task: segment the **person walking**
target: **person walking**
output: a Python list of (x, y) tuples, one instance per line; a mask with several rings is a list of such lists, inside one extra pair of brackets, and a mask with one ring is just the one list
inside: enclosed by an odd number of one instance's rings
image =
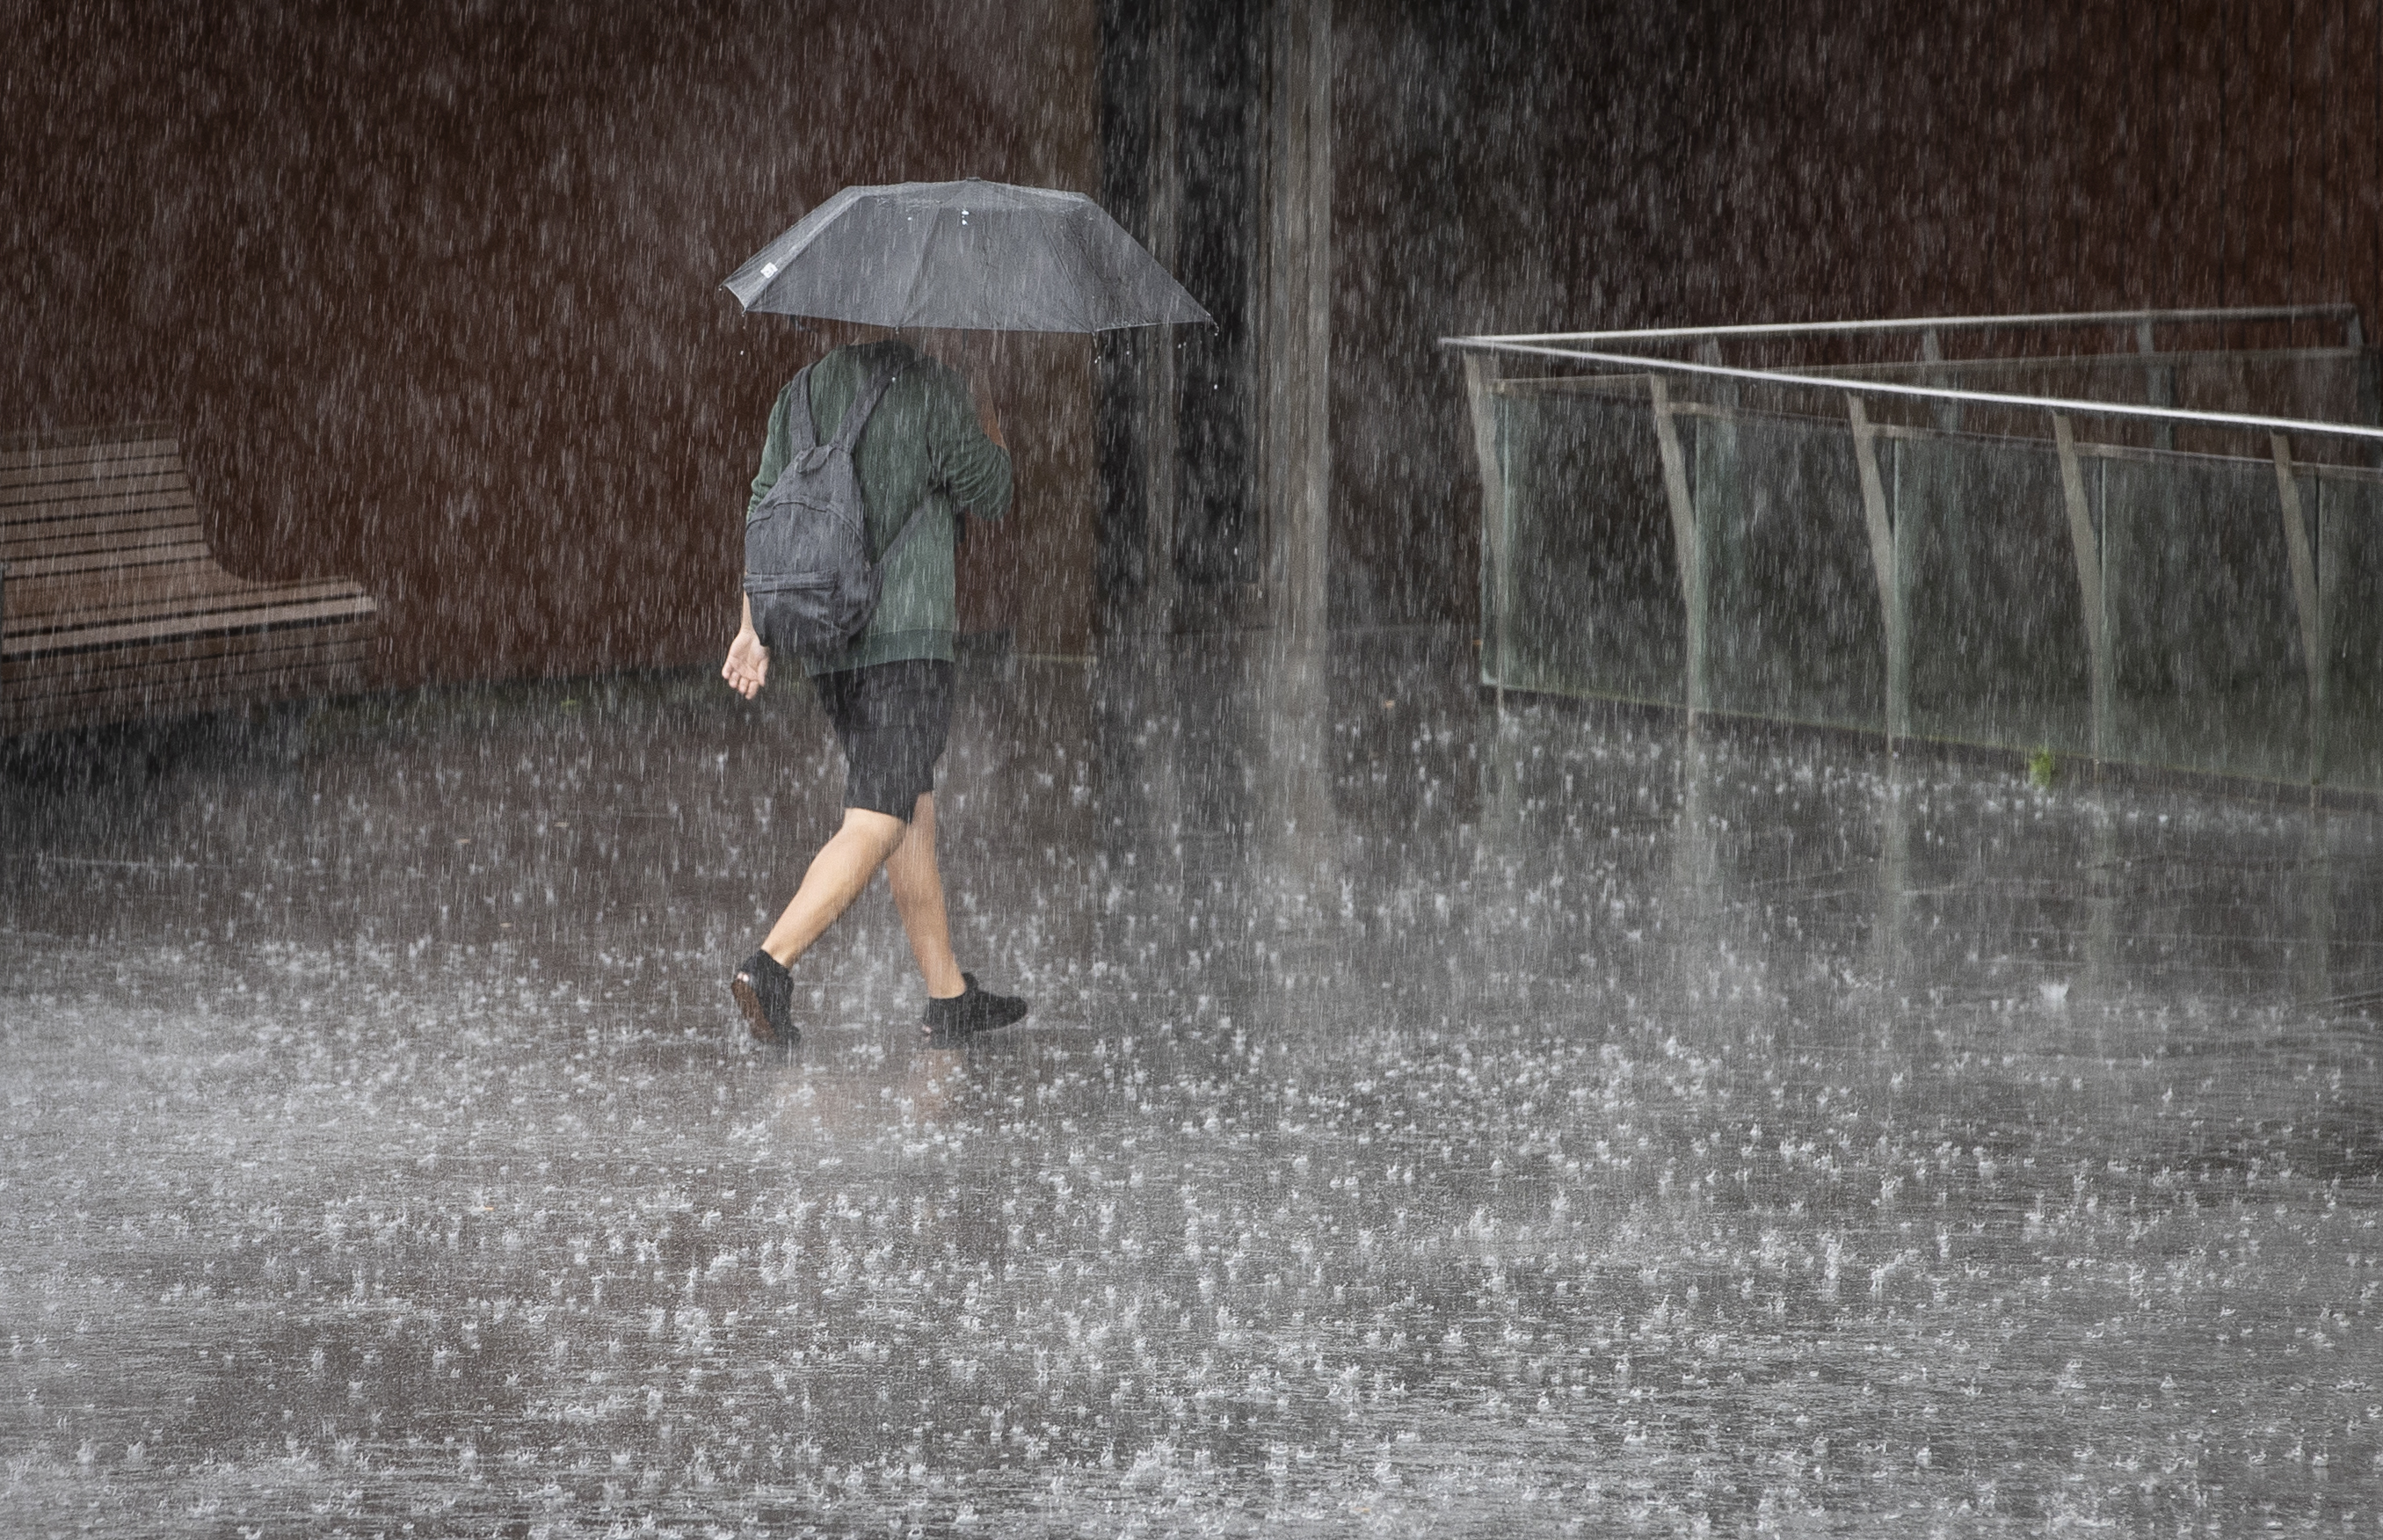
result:
[[(955, 614), (955, 555), (961, 518), (1000, 519), (1011, 501), (1012, 463), (988, 392), (973, 393), (962, 376), (895, 337), (836, 349), (790, 383), (775, 400), (747, 517), (785, 471), (796, 438), (790, 414), (808, 413), (814, 442), (825, 444), (876, 381), (888, 379), (852, 452), (872, 553), (884, 563), (880, 601), (865, 631), (838, 654), (801, 659), (836, 733), (846, 765), (843, 823), (813, 857), (795, 895), (759, 946), (734, 973), (730, 992), (757, 1041), (794, 1045), (793, 968), (883, 868), (928, 994), (920, 1032), (943, 1043), (1010, 1025), (1028, 1014), (1027, 1001), (985, 991), (955, 957), (936, 848), (935, 770), (945, 745), (952, 708)], [(722, 673), (748, 701), (765, 685), (773, 659), (755, 630), (749, 597)], [(918, 526), (895, 541), (915, 512)]]

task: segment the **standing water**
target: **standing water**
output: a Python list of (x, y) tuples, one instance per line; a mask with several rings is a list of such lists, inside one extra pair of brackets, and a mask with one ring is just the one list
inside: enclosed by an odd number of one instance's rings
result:
[(824, 721), (799, 690), (745, 705), (698, 675), (463, 691), (320, 711), (299, 730), (206, 729), (14, 758), (0, 815), (0, 1531), (124, 1535), (1820, 1532), (1855, 1534), (2369, 1531), (2383, 1518), (2381, 820), (2238, 795), (2101, 785), (2065, 765), (2041, 788), (2018, 760), (1891, 760), (1876, 739), (1772, 733), (1546, 704), (1484, 705), (1455, 645), (1368, 641), (1307, 662), (1214, 645), (1131, 660), (967, 664), (941, 803), (956, 937), (965, 965), (1035, 1001), (1027, 1024), (955, 1052), (917, 1043), (918, 982), (882, 887), (797, 970), (798, 1057), (747, 1048), (722, 987), (833, 819), (840, 779)]

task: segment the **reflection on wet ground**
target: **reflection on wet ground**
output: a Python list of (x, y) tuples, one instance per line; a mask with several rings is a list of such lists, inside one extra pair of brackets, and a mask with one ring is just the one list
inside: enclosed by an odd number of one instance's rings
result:
[(787, 1059), (743, 1044), (722, 985), (833, 819), (840, 777), (816, 707), (795, 692), (748, 708), (698, 675), (462, 691), (327, 710), (303, 724), (112, 739), (12, 759), (0, 786), (0, 1530), (127, 1534), (1572, 1533), (1772, 1530), (1850, 1534), (2372, 1530), (2383, 1503), (2378, 1007), (2383, 996), (2383, 820), (2232, 795), (2026, 782), (2016, 763), (1888, 759), (1875, 741), (1689, 728), (1675, 717), (1480, 700), (1453, 638), (1347, 641), (1321, 662), (1214, 645), (1132, 659), (968, 664), (945, 795), (945, 868), (965, 964), (1037, 1002), (1028, 1025), (955, 1053), (916, 1044), (919, 989), (882, 888), (798, 975), (808, 1048)]

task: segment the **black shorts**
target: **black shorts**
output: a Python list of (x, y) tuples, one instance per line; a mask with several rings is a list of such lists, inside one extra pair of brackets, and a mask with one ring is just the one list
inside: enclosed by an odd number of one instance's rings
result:
[(951, 715), (953, 665), (945, 660), (910, 659), (820, 674), (813, 680), (846, 759), (847, 772), (844, 802), (847, 808), (865, 808), (909, 821), (917, 798), (934, 790), (934, 769), (945, 749)]

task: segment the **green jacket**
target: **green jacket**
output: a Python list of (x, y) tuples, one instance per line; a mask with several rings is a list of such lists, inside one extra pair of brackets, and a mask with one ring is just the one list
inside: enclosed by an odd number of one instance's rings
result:
[[(1000, 518), (1011, 501), (1012, 470), (1008, 452), (988, 440), (980, 425), (970, 390), (960, 376), (897, 339), (848, 346), (831, 352), (810, 369), (809, 402), (819, 438), (831, 437), (860, 387), (882, 369), (900, 361), (905, 365), (868, 423), (854, 455), (873, 549), (882, 554), (916, 508), (921, 523), (889, 561), (878, 608), (863, 635), (841, 655), (803, 662), (812, 675), (906, 659), (952, 659), (956, 622), (954, 557), (959, 510), (989, 521)], [(789, 460), (788, 416), (793, 389), (791, 381), (776, 400), (747, 509), (748, 519)]]

